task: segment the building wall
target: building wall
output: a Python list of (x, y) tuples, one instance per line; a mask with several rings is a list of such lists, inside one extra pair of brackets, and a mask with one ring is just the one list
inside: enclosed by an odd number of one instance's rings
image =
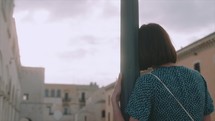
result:
[(85, 121), (86, 118), (87, 120), (88, 121), (105, 121), (106, 114), (105, 103), (105, 88), (101, 88), (99, 89), (88, 98), (86, 102), (86, 106), (77, 113), (76, 114), (76, 120), (74, 121)]
[(26, 67), (21, 67), (20, 76), (22, 91), (22, 97), (23, 99), (20, 106), (21, 108), (20, 118), (28, 118), (32, 120), (33, 121), (43, 121), (44, 99), (43, 95), (44, 85), (44, 68)]
[[(56, 112), (60, 112), (62, 115), (60, 120), (63, 121), (74, 121), (75, 119), (75, 114), (84, 107), (86, 106), (86, 101), (95, 91), (99, 89), (97, 85), (96, 84), (84, 85), (73, 85), (55, 84), (45, 84), (45, 88), (44, 93), (46, 108), (44, 112), (44, 120), (47, 121), (53, 121), (54, 118), (56, 114)], [(56, 94), (58, 93), (58, 89), (59, 90), (61, 94), (60, 95)], [(67, 94), (67, 98), (66, 96)], [(84, 99), (83, 97), (84, 95)]]
[[(194, 64), (196, 63), (200, 63), (200, 72), (203, 76), (205, 79), (207, 83), (208, 89), (212, 97), (214, 102), (214, 107), (215, 105), (215, 66), (215, 33), (212, 34), (204, 38), (198, 42), (193, 44), (192, 46), (188, 46), (184, 52), (179, 51), (178, 53), (179, 55), (178, 60), (178, 64), (181, 65), (194, 69)], [(212, 121), (215, 121), (215, 112), (213, 112), (212, 117)]]
[(94, 117), (95, 115), (92, 111), (88, 112), (88, 110), (82, 109), (75, 115), (75, 120), (73, 121), (96, 121), (96, 118)]
[[(194, 64), (198, 62), (200, 63), (200, 71), (201, 73), (204, 77), (207, 83), (208, 89), (212, 97), (214, 102), (214, 107), (215, 105), (215, 61), (215, 32), (214, 32), (203, 38), (182, 49), (177, 52), (178, 56), (178, 59), (177, 64), (180, 65), (188, 67), (194, 69)], [(114, 88), (114, 83), (110, 84), (105, 87), (106, 89), (105, 96), (106, 94), (106, 116), (105, 121), (115, 121), (113, 115), (113, 113), (111, 101), (111, 96), (113, 92)], [(213, 112), (212, 115), (212, 121), (215, 121), (215, 112)]]
[(13, 17), (12, 18), (13, 13), (14, 1), (12, 0), (0, 0), (0, 121), (18, 121), (19, 117), (19, 113), (20, 109), (19, 106), (21, 99), (21, 89), (18, 71), (19, 71), (20, 66), (19, 53), (18, 45), (16, 32), (15, 21)]
[(105, 113), (103, 116), (102, 111), (106, 111), (105, 110), (104, 102), (105, 104), (104, 100), (103, 102), (97, 103), (95, 103), (88, 105), (80, 110), (79, 112), (75, 114), (75, 120), (73, 121), (105, 121)]
[(106, 111), (106, 114), (105, 121), (115, 121), (113, 115), (113, 111), (111, 99), (112, 94), (114, 90), (114, 84), (116, 83), (112, 83), (106, 87), (105, 98), (106, 102), (105, 105), (106, 109), (105, 107)]

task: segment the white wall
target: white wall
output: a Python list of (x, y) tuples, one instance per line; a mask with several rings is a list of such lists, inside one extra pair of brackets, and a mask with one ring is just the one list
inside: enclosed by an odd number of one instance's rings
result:
[(17, 39), (15, 23), (13, 16), (12, 18), (14, 2), (13, 0), (0, 0), (0, 121), (18, 121), (19, 113), (19, 104), (21, 100), (20, 96), (21, 94), (20, 80), (19, 79), (18, 73), (20, 65), (18, 44)]

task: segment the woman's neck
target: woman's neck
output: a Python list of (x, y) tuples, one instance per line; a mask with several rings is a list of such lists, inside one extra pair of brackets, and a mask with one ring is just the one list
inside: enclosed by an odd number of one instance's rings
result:
[(154, 67), (152, 68), (155, 69), (156, 69), (160, 67), (166, 67), (177, 66), (176, 63), (167, 63), (162, 65)]
[(168, 64), (164, 64), (159, 67), (167, 67), (172, 66), (176, 66), (176, 63), (166, 63)]

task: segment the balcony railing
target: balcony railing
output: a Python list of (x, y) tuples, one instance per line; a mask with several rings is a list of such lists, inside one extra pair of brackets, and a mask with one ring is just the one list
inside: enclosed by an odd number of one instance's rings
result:
[(85, 98), (80, 98), (82, 99), (79, 99), (80, 104), (81, 103), (85, 103), (86, 102)]
[(65, 102), (70, 102), (71, 100), (71, 98), (63, 98), (62, 101)]

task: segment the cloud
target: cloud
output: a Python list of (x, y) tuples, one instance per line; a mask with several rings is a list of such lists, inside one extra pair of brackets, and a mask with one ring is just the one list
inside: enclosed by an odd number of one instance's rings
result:
[(57, 58), (59, 58), (61, 60), (65, 60), (70, 62), (72, 61), (83, 60), (90, 56), (91, 56), (95, 53), (95, 49), (91, 48), (93, 49), (78, 48), (78, 49), (67, 51), (62, 52), (57, 54)]
[[(115, 80), (119, 72), (120, 50), (120, 0), (16, 0), (15, 10), (18, 34), (22, 52), (21, 55), (26, 59), (25, 62), (38, 63), (42, 63), (46, 69), (46, 78), (45, 82), (59, 82), (64, 79), (63, 83), (88, 83), (92, 81), (98, 81), (99, 85), (106, 85)], [(140, 25), (144, 23), (155, 22), (161, 24), (168, 32), (174, 40), (174, 44), (179, 48), (186, 45), (200, 37), (200, 38), (215, 30), (215, 15), (214, 0), (183, 0), (179, 1), (173, 0), (139, 0), (139, 11)], [(32, 58), (32, 52), (36, 52), (35, 53)], [(39, 13), (44, 13), (41, 17)], [(29, 46), (33, 44), (33, 48)]]
[(140, 22), (142, 23), (153, 22), (157, 22), (163, 24), (167, 26), (173, 30), (177, 32), (183, 32), (185, 33), (198, 30), (199, 29), (207, 27), (213, 27), (215, 24), (215, 10), (214, 6), (215, 2), (214, 0), (189, 0), (183, 1), (185, 0), (178, 1), (164, 0), (166, 1), (150, 0), (152, 1), (145, 0), (144, 1), (140, 1)]
[(81, 36), (76, 37), (72, 39), (70, 39), (70, 41), (68, 43), (69, 45), (74, 46), (74, 45), (77, 46), (77, 45), (82, 46), (87, 45), (91, 45), (91, 46), (99, 44), (100, 40), (102, 41), (102, 40), (95, 36), (91, 35), (83, 35)]
[(102, 11), (100, 15), (101, 15), (100, 18), (102, 19), (106, 19), (119, 18), (120, 16), (120, 0), (105, 0), (102, 7), (101, 8)]
[(82, 49), (77, 49), (79, 50), (69, 51), (62, 53), (58, 54), (59, 59), (60, 58), (63, 58), (67, 60), (70, 59), (68, 60), (73, 59), (80, 59), (86, 56), (87, 52), (86, 50)]
[[(66, 50), (64, 50), (57, 54), (57, 58), (62, 59), (69, 62), (74, 61), (87, 61), (87, 58), (94, 58), (100, 60), (104, 62), (104, 60), (106, 57), (107, 62), (106, 60), (105, 62), (109, 63), (111, 58), (114, 56), (119, 56), (119, 41), (120, 41), (118, 37), (101, 40), (98, 38), (93, 36), (87, 35), (85, 35), (78, 38), (70, 40), (67, 45), (68, 45)], [(102, 56), (106, 56), (104, 57)], [(116, 54), (118, 55), (115, 55)]]
[[(214, 8), (215, 0), (183, 0), (179, 1), (173, 0), (175, 1), (169, 0), (139, 0), (139, 4), (140, 24), (152, 22), (156, 22), (164, 25), (176, 32), (182, 32), (186, 33), (206, 27), (213, 29), (215, 28), (215, 6)], [(107, 21), (109, 22), (115, 23), (119, 24), (120, 10), (120, 0), (15, 0), (15, 7), (17, 12), (25, 10), (29, 10), (29, 16), (26, 17), (26, 20), (31, 20), (30, 15), (39, 9), (49, 11), (50, 13), (50, 21), (54, 21), (64, 19), (69, 19), (83, 21), (77, 24), (81, 24), (85, 21), (91, 21), (92, 23), (96, 23), (100, 20), (104, 25)], [(115, 21), (109, 21), (106, 19), (115, 19)], [(98, 18), (93, 20), (89, 18)], [(106, 21), (101, 21), (102, 19)]]
[(94, 4), (96, 7), (96, 2), (87, 0), (16, 0), (15, 3), (15, 11), (19, 12), (22, 11), (27, 10), (31, 12), (29, 13), (32, 13), (38, 10), (38, 9), (47, 10), (51, 13), (50, 16), (51, 17), (53, 21), (59, 20), (67, 18), (76, 18), (81, 17), (87, 15), (89, 11), (93, 10)]

